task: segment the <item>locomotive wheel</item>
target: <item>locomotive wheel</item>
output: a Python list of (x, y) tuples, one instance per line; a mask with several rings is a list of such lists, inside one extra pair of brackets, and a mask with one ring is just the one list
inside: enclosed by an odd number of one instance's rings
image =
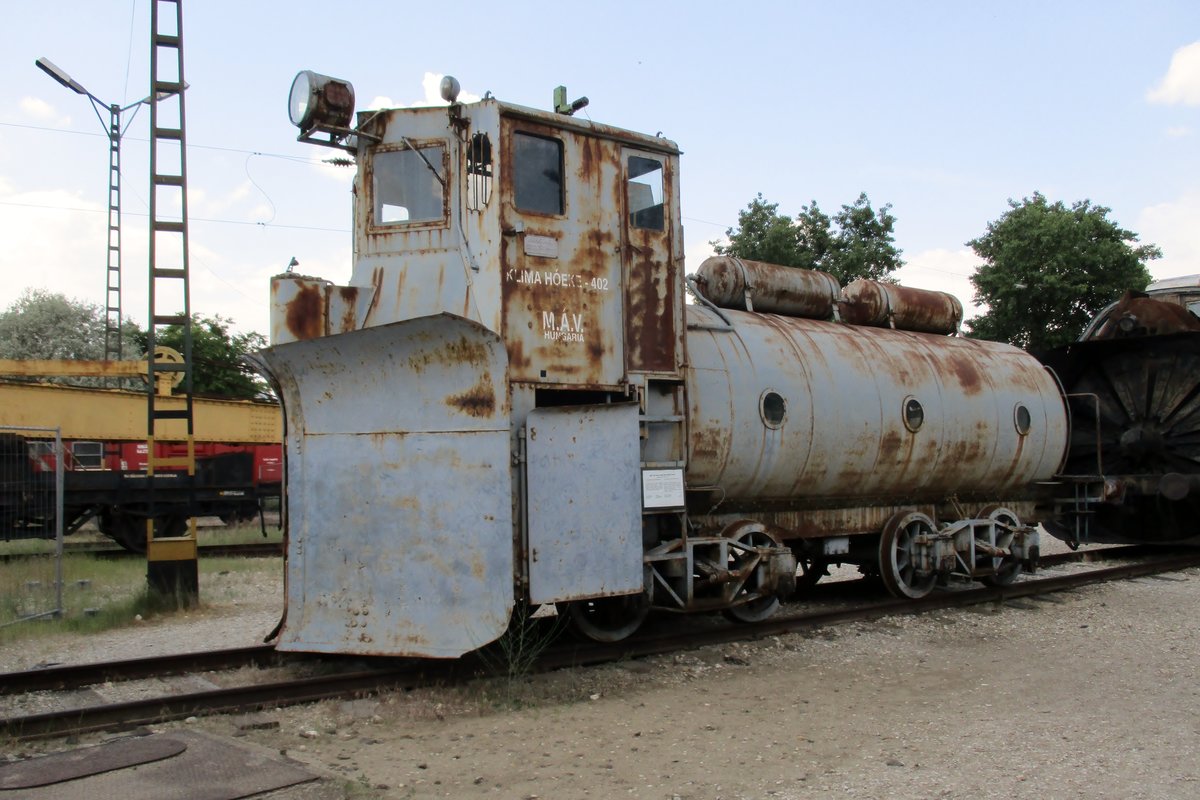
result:
[[(1015, 513), (1008, 509), (992, 505), (980, 512), (979, 517), (986, 517), (997, 524), (996, 546), (1007, 549), (1011, 548), (1014, 537), (1014, 529), (1020, 527), (1020, 522)], [(1005, 557), (986, 557), (980, 560), (990, 560), (994, 573), (980, 578), (981, 582), (989, 586), (1008, 586), (1022, 573), (1022, 562), (1013, 555)]]
[[(760, 584), (758, 565), (760, 557), (753, 548), (778, 546), (778, 542), (758, 523), (740, 524), (735, 523), (732, 530), (727, 530), (730, 537), (743, 548), (731, 548), (728, 568), (732, 573), (749, 567), (753, 570), (732, 600), (736, 603), (740, 598), (756, 593)], [(773, 594), (738, 603), (723, 610), (724, 616), (736, 622), (756, 622), (767, 618), (774, 614), (780, 605), (779, 599)]]
[(925, 596), (933, 589), (937, 579), (937, 574), (918, 575), (913, 557), (914, 540), (919, 536), (934, 533), (933, 521), (924, 514), (914, 511), (906, 512), (902, 511), (893, 516), (884, 527), (879, 544), (879, 564), (880, 578), (889, 592), (894, 596), (915, 599)]
[(642, 593), (568, 602), (565, 611), (569, 626), (576, 635), (594, 641), (605, 643), (621, 641), (636, 632), (648, 615), (652, 604), (653, 577), (648, 567), (644, 571), (645, 588)]

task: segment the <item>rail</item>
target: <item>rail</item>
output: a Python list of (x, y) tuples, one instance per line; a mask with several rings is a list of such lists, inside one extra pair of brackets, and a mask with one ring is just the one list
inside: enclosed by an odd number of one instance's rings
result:
[[(0, 719), (0, 734), (17, 739), (31, 739), (147, 725), (209, 713), (243, 712), (392, 689), (463, 683), (482, 673), (492, 673), (487, 657), (473, 654), (451, 662), (421, 660), (381, 661), (378, 668), (183, 694), (171, 694), (139, 700), (10, 717)], [(1041, 595), (1109, 581), (1128, 579), (1200, 566), (1200, 551), (1181, 554), (1171, 552), (1131, 564), (1055, 576), (1029, 578), (1005, 587), (976, 588), (935, 593), (916, 600), (900, 599), (869, 603), (839, 610), (777, 616), (760, 622), (649, 635), (613, 644), (555, 644), (531, 668), (535, 672), (612, 662), (711, 645), (783, 635), (828, 626)], [(30, 673), (0, 674), (0, 683), (14, 693), (34, 691), (19, 684), (43, 687), (77, 685), (67, 678), (86, 668), (59, 668), (38, 679)], [(165, 666), (163, 659), (158, 667), (121, 661), (91, 667), (94, 675), (144, 677)], [(1137, 548), (1110, 548), (1048, 559), (1053, 563), (1127, 557)], [(175, 656), (169, 670), (189, 669), (187, 661), (202, 654)], [(270, 648), (244, 648), (249, 659), (271, 658)], [(236, 651), (221, 651), (230, 664), (238, 665)], [(361, 665), (361, 659), (347, 659), (347, 663)]]

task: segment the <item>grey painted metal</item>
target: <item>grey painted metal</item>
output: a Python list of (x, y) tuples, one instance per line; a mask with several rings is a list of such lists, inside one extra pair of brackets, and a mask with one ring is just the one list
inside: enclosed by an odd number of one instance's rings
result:
[(278, 644), (281, 650), (454, 657), (487, 644), (505, 631), (513, 604), (513, 540), (509, 408), (505, 378), (507, 362), (500, 338), (472, 322), (445, 314), (269, 348), (261, 356), (280, 387), (287, 418), (287, 619)]
[[(721, 324), (713, 310), (690, 305), (688, 396), (691, 406), (689, 485), (721, 487), (723, 499), (788, 500), (818, 499), (852, 505), (854, 501), (917, 503), (958, 495), (1021, 492), (1030, 482), (1049, 479), (1061, 461), (1067, 436), (1066, 412), (1053, 379), (1030, 354), (996, 343), (727, 310), (724, 314), (733, 322), (733, 330), (711, 330)], [(764, 407), (768, 393), (778, 394), (786, 409), (782, 423), (773, 426), (765, 422)], [(925, 421), (915, 432), (906, 427), (904, 409), (910, 398), (920, 403)], [(1028, 409), (1031, 421), (1030, 435), (1019, 436), (1013, 417), (1019, 403)]]
[(638, 592), (643, 589), (641, 500), (638, 409), (636, 403), (575, 406), (534, 409), (527, 418), (527, 451), (530, 601), (537, 604)]

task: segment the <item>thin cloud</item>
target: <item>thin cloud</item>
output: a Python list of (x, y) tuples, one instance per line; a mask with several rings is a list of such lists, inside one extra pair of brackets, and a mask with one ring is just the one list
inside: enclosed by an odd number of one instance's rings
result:
[(1151, 103), (1170, 105), (1200, 105), (1200, 41), (1179, 48), (1174, 52), (1166, 74), (1157, 86), (1147, 93), (1147, 101)]
[(1156, 244), (1163, 250), (1163, 257), (1148, 264), (1155, 279), (1195, 273), (1200, 269), (1200, 229), (1193, 223), (1200, 215), (1200, 190), (1192, 190), (1175, 199), (1144, 208), (1137, 219), (1140, 242)]
[[(378, 109), (441, 106), (449, 105), (446, 101), (442, 99), (440, 92), (440, 85), (444, 75), (439, 73), (425, 72), (422, 81), (423, 98), (409, 103), (398, 102), (387, 96), (377, 96), (367, 105), (367, 109)], [(465, 103), (478, 102), (482, 96), (466, 91), (460, 91), (458, 98), (459, 102)]]
[(934, 248), (914, 254), (894, 275), (904, 286), (948, 292), (958, 298), (964, 308), (964, 319), (970, 319), (983, 312), (984, 307), (974, 302), (975, 289), (969, 279), (983, 262), (972, 250), (962, 248), (958, 249)]
[(39, 98), (27, 96), (21, 99), (19, 103), (20, 110), (26, 117), (42, 124), (58, 127), (70, 127), (71, 117), (59, 114), (52, 105)]

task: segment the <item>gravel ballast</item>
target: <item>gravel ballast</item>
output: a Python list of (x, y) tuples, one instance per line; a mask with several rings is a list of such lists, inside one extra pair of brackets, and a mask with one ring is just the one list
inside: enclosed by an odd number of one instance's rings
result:
[[(1200, 605), (1200, 570), (1091, 587), (1038, 600), (878, 621), (510, 682), (488, 681), (462, 688), (420, 691), (262, 712), (253, 726), (225, 716), (160, 726), (164, 730), (187, 725), (264, 744), (331, 777), (324, 785), (271, 797), (345, 797), (666, 798), (796, 798), (838, 796), (876, 798), (1186, 798), (1200, 796), (1200, 639), (1194, 617)], [(103, 634), (38, 640), (0, 652), (0, 668), (11, 670), (52, 662), (72, 663), (153, 653), (253, 644), (276, 623), (280, 590), (275, 582), (260, 597)]]

